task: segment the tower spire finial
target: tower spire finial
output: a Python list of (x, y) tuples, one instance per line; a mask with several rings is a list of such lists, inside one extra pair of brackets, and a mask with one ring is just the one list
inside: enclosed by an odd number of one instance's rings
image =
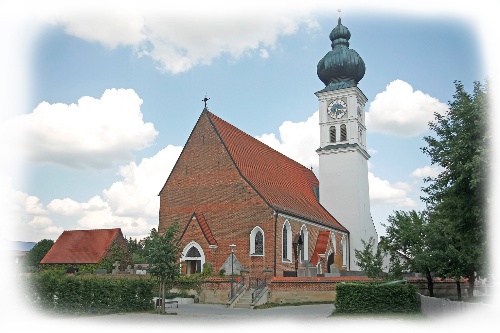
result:
[(341, 24), (341, 8), (339, 8), (338, 11), (338, 24)]

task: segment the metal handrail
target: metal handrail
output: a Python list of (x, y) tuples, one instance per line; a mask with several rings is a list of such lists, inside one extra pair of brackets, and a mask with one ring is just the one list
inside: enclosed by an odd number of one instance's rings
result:
[(263, 279), (256, 278), (255, 290), (252, 293), (252, 303), (254, 303), (259, 299), (267, 284), (266, 282), (266, 278), (261, 278)]
[(234, 285), (232, 287), (228, 296), (228, 303), (230, 303), (241, 293), (245, 286), (244, 281), (244, 277), (241, 277), (240, 281), (239, 281)]

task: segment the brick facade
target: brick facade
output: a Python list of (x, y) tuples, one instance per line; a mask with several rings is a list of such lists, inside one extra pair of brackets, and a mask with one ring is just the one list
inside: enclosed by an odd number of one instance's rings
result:
[[(283, 276), (283, 271), (294, 270), (294, 262), (282, 262), (282, 231), (285, 220), (289, 221), (294, 236), (300, 233), (302, 226), (306, 226), (309, 237), (307, 253), (310, 260), (315, 250), (318, 233), (322, 230), (329, 230), (331, 235), (326, 253), (334, 252), (335, 262), (341, 269), (342, 264), (340, 239), (348, 232), (340, 226), (341, 231), (326, 227), (316, 222), (279, 213), (243, 174), (236, 164), (234, 155), (230, 153), (220, 132), (221, 128), (216, 128), (208, 112), (204, 111), (198, 120), (181, 154), (160, 194), (159, 231), (161, 232), (175, 221), (179, 222), (182, 235), (181, 246), (186, 253), (188, 244), (195, 244), (201, 248), (200, 253), (206, 263), (210, 263), (217, 274), (231, 254), (230, 244), (236, 244), (234, 255), (241, 265), (250, 272), (250, 276), (262, 276), (264, 269), (272, 270), (274, 276)], [(258, 226), (262, 229), (264, 236), (264, 244), (263, 255), (250, 255), (250, 235), (253, 229)], [(326, 272), (326, 254), (320, 267)], [(334, 247), (331, 238), (335, 239), (336, 244)], [(243, 151), (248, 147), (242, 146)], [(189, 272), (185, 266), (184, 271)]]

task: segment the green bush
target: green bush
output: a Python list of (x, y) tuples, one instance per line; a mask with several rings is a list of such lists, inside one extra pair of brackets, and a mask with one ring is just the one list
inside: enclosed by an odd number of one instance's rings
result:
[(378, 283), (342, 283), (337, 285), (336, 290), (335, 313), (416, 313), (420, 312), (420, 299), (418, 296), (416, 287), (409, 284), (398, 284), (386, 285)]
[(126, 277), (119, 278), (90, 275), (70, 276), (66, 275), (64, 271), (48, 270), (25, 278), (27, 295), (28, 300), (40, 309), (64, 313), (111, 313), (141, 311), (152, 309), (153, 289), (155, 282), (147, 278), (137, 277), (132, 278)]

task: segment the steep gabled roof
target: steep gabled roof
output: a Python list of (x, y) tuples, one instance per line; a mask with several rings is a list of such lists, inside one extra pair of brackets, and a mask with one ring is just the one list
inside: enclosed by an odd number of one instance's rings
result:
[(198, 222), (199, 226), (209, 245), (217, 245), (217, 241), (215, 239), (207, 222), (203, 213), (200, 213), (194, 212), (186, 226), (180, 238), (181, 239), (182, 239), (191, 222), (195, 220)]
[(330, 231), (324, 230), (323, 230), (319, 232), (315, 249), (310, 261), (311, 265), (315, 265), (318, 263), (320, 254), (325, 254), (328, 244), (330, 233)]
[(87, 264), (98, 263), (109, 248), (117, 235), (123, 237), (120, 227), (112, 229), (84, 230), (78, 230), (64, 231), (57, 240), (42, 260), (40, 264)]
[(318, 187), (319, 183), (313, 172), (309, 169), (273, 149), (211, 113), (207, 110), (204, 110), (233, 160), (240, 173), (247, 181), (274, 210), (321, 224), (328, 227), (347, 232), (347, 231), (318, 201), (314, 192), (314, 187)]

